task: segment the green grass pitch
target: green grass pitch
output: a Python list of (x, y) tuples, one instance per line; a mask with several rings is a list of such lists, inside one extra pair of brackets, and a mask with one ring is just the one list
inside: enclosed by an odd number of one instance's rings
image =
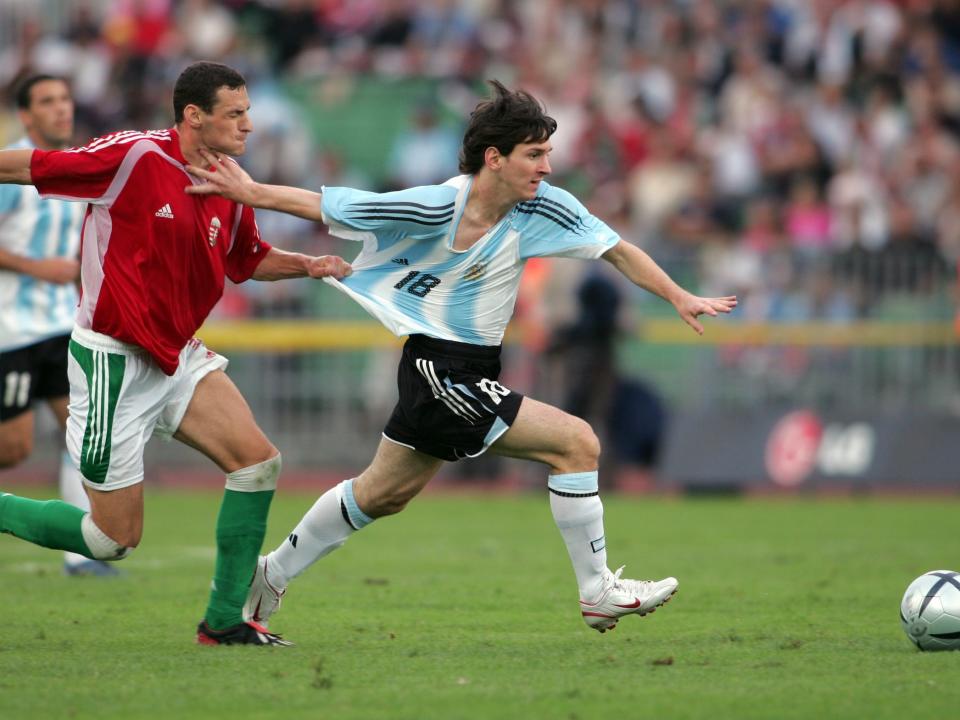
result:
[[(430, 495), (416, 500), (402, 515), (377, 522), (295, 581), (271, 627), (297, 643), (295, 648), (208, 648), (192, 642), (212, 571), (212, 532), (218, 494), (149, 491), (145, 538), (118, 580), (63, 578), (60, 554), (0, 536), (0, 601), (5, 621), (0, 640), (0, 719), (264, 718), (409, 719), (436, 718), (858, 718), (953, 717), (960, 700), (960, 653), (920, 653), (899, 629), (898, 604), (909, 581), (928, 569), (960, 567), (959, 499), (703, 500), (608, 496), (605, 500), (610, 567), (625, 563), (630, 577), (677, 575), (681, 589), (671, 603), (647, 618), (627, 617), (613, 633), (598, 634), (581, 623), (572, 572), (544, 496), (499, 497)], [(280, 492), (274, 504), (267, 546), (280, 542), (314, 497)]]

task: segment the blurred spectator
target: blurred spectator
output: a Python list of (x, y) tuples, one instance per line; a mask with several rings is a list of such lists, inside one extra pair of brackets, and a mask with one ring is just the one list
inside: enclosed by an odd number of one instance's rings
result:
[(954, 264), (960, 264), (960, 158), (954, 158), (949, 166), (948, 186), (943, 203), (937, 212), (934, 228), (936, 246), (940, 255)]
[(651, 233), (656, 233), (663, 222), (690, 197), (696, 184), (697, 168), (691, 161), (681, 155), (673, 136), (664, 126), (657, 126), (651, 132), (648, 155), (644, 161), (633, 170), (628, 181), (635, 224)]
[(461, 134), (440, 123), (438, 108), (433, 101), (422, 101), (416, 107), (409, 127), (395, 138), (387, 163), (390, 186), (396, 188), (434, 184), (442, 182), (458, 174), (458, 162)]
[(586, 113), (579, 137), (574, 146), (573, 166), (576, 171), (585, 175), (593, 186), (623, 177), (623, 166), (619, 152), (620, 148), (616, 132), (607, 116), (595, 101), (589, 101), (586, 108)]
[(692, 189), (686, 199), (681, 202), (665, 224), (665, 232), (675, 250), (697, 251), (702, 244), (721, 240), (721, 235), (732, 230), (739, 218), (733, 218), (722, 206), (713, 190), (712, 176), (706, 166), (700, 166), (697, 171)]
[(302, 51), (308, 47), (313, 39), (321, 35), (321, 25), (315, 3), (308, 0), (285, 0), (279, 3), (264, 3), (265, 15), (262, 19), (263, 29), (272, 49), (272, 61), (275, 69), (282, 72)]
[(773, 198), (761, 196), (753, 199), (747, 205), (740, 244), (745, 249), (760, 255), (765, 255), (785, 247), (785, 239), (778, 205)]
[(612, 130), (619, 144), (618, 154), (624, 172), (629, 172), (645, 160), (649, 152), (650, 141), (654, 128), (641, 97), (635, 97), (625, 110), (619, 117), (619, 121), (613, 121)]
[(588, 272), (577, 290), (578, 313), (574, 321), (556, 329), (546, 350), (560, 365), (560, 384), (565, 394), (560, 406), (568, 412), (586, 420), (600, 432), (602, 442), (607, 449), (601, 469), (601, 476), (607, 484), (615, 483), (620, 471), (629, 467), (652, 468), (658, 460), (666, 421), (666, 413), (662, 400), (646, 383), (636, 378), (626, 378), (619, 372), (615, 357), (615, 344), (620, 331), (621, 294), (614, 281), (601, 270)]
[[(742, 293), (744, 317), (845, 317), (844, 302), (862, 316), (887, 293), (926, 294), (925, 286), (952, 283), (941, 271), (960, 257), (960, 5), (947, 0), (902, 3), (891, 0), (770, 0), (748, 3), (702, 0), (483, 0), (81, 0), (72, 4), (0, 0), (0, 86), (7, 92), (26, 72), (49, 72), (70, 78), (77, 107), (78, 139), (126, 126), (167, 127), (170, 119), (170, 80), (192, 59), (225, 59), (248, 75), (256, 130), (246, 163), (258, 177), (297, 184), (343, 183), (370, 186), (433, 183), (454, 174), (459, 133), (436, 110), (462, 115), (472, 110), (484, 80), (492, 76), (538, 93), (559, 123), (551, 159), (557, 184), (570, 186), (625, 217), (624, 232), (667, 262), (688, 262), (705, 284)], [(313, 229), (264, 215), (264, 229), (308, 244), (329, 241)], [(377, 101), (413, 79), (418, 95), (436, 98), (406, 118), (409, 102)], [(903, 272), (910, 280), (896, 286), (866, 278), (888, 266), (941, 268)], [(243, 311), (271, 305), (245, 285)], [(383, 125), (379, 152), (369, 153), (367, 127)], [(2, 111), (0, 140), (9, 139), (14, 118)], [(304, 312), (302, 298), (281, 298), (278, 305)], [(350, 112), (363, 112), (364, 124), (350, 122)]]
[(455, 45), (467, 43), (473, 40), (477, 30), (476, 26), (465, 5), (454, 0), (421, 0), (413, 10), (412, 27), (413, 35), (418, 42), (430, 47), (440, 47), (448, 44)]
[(830, 179), (827, 190), (827, 196), (830, 203), (835, 224), (835, 236), (838, 246), (846, 248), (857, 246), (869, 249), (880, 248), (886, 241), (888, 232), (885, 199), (885, 188), (880, 178), (847, 163), (838, 168), (839, 172)]
[(767, 132), (757, 143), (757, 156), (765, 188), (780, 198), (786, 198), (790, 188), (796, 178), (803, 175), (813, 177), (821, 187), (829, 173), (829, 169), (817, 144), (810, 131), (798, 102), (790, 100), (779, 107), (776, 119)]
[(182, 30), (184, 50), (192, 57), (201, 57), (215, 61), (225, 57), (230, 51), (236, 41), (237, 24), (233, 14), (215, 0), (183, 0), (178, 11), (178, 27)]
[(808, 257), (821, 255), (832, 247), (833, 242), (831, 210), (821, 197), (819, 188), (811, 177), (799, 177), (793, 184), (785, 214), (785, 228), (791, 247)]
[(807, 122), (814, 138), (831, 165), (835, 168), (849, 159), (854, 146), (856, 116), (852, 108), (845, 99), (842, 86), (830, 83), (820, 83), (807, 107)]

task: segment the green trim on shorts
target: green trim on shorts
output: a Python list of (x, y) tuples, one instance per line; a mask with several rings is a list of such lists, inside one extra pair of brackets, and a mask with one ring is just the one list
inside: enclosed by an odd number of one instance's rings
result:
[(89, 349), (71, 339), (69, 347), (72, 355), (86, 376), (88, 391), (88, 407), (85, 430), (80, 453), (80, 472), (88, 480), (95, 483), (104, 483), (110, 463), (113, 421), (123, 379), (126, 359), (124, 355)]

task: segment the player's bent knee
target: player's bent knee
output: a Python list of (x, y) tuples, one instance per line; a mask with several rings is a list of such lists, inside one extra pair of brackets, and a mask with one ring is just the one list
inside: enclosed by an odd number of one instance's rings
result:
[(565, 454), (567, 462), (576, 470), (596, 469), (599, 460), (601, 449), (599, 438), (587, 422), (577, 418), (569, 438)]
[(271, 491), (276, 489), (279, 475), (282, 467), (281, 455), (276, 450), (274, 455), (265, 461), (228, 473), (226, 477), (226, 489), (239, 492), (248, 492)]
[(598, 465), (601, 452), (601, 444), (599, 438), (591, 429), (588, 434), (584, 439), (584, 452), (590, 459), (590, 465), (594, 466)]
[(82, 518), (81, 531), (85, 542), (93, 559), (108, 561), (117, 561), (126, 558), (134, 549), (138, 541), (127, 544), (121, 544), (111, 538), (99, 528), (89, 513)]

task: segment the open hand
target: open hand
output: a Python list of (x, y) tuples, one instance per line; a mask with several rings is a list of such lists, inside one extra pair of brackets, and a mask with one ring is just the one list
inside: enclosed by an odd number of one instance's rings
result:
[(696, 318), (701, 315), (705, 314), (716, 317), (719, 313), (730, 313), (738, 304), (736, 296), (729, 296), (714, 298), (703, 298), (684, 292), (684, 295), (673, 304), (681, 318), (699, 334), (703, 334), (704, 330), (702, 325)]
[(185, 190), (187, 194), (200, 195), (217, 194), (239, 203), (254, 206), (258, 185), (232, 158), (200, 148), (198, 152), (209, 165), (209, 169), (201, 168), (189, 164), (184, 167), (190, 174), (206, 182), (188, 186)]

